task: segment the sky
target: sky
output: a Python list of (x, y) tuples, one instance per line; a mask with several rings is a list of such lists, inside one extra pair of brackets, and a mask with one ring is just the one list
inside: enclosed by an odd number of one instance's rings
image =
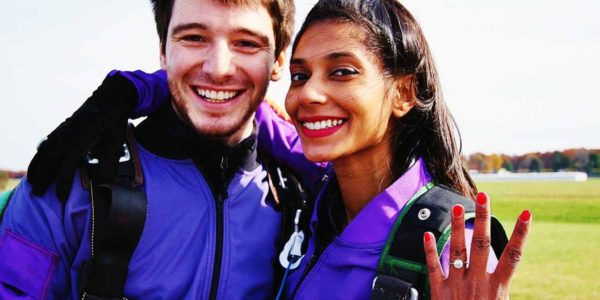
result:
[[(600, 1), (594, 0), (518, 0), (491, 1), (471, 0), (401, 0), (419, 21), (428, 40), (440, 75), (445, 99), (458, 124), (462, 137), (464, 153), (468, 155), (477, 152), (515, 154), (583, 147), (600, 149), (600, 94), (598, 90), (600, 75)], [(0, 65), (3, 70), (0, 76), (0, 168), (24, 170), (33, 155), (38, 142), (76, 109), (95, 89), (111, 69), (152, 71), (159, 68), (159, 50), (150, 1), (113, 0), (95, 1), (65, 0), (60, 1), (24, 0), (3, 0), (0, 16)], [(283, 101), (289, 82), (289, 72), (283, 80), (271, 85), (268, 96)], [(297, 28), (315, 0), (297, 0)]]

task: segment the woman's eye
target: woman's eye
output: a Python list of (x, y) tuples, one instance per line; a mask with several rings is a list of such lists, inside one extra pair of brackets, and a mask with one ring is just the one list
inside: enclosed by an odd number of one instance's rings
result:
[(297, 81), (304, 81), (308, 79), (308, 76), (306, 74), (302, 73), (292, 73), (291, 76), (291, 80), (292, 82)]
[(337, 69), (332, 72), (332, 75), (337, 76), (345, 76), (358, 74), (358, 71), (354, 69), (350, 68), (339, 68), (341, 69)]

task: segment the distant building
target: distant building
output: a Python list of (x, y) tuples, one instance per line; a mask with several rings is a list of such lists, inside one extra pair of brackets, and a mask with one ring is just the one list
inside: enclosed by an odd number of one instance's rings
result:
[(505, 171), (492, 174), (486, 174), (471, 172), (471, 177), (476, 181), (480, 182), (503, 181), (573, 181), (582, 182), (587, 180), (588, 176), (585, 172), (542, 172), (520, 173), (514, 173)]

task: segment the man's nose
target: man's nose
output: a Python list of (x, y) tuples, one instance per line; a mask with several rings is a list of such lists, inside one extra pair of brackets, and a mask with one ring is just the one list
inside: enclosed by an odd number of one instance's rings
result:
[(213, 45), (210, 50), (207, 57), (203, 64), (202, 68), (203, 72), (211, 77), (214, 81), (219, 82), (225, 81), (235, 74), (235, 66), (233, 62), (233, 54), (227, 43), (222, 42), (218, 42)]

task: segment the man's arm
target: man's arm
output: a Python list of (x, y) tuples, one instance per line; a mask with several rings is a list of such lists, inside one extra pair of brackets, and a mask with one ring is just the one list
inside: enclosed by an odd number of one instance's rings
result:
[(122, 153), (122, 146), (125, 140), (128, 118), (145, 115), (155, 110), (170, 97), (165, 73), (161, 71), (150, 73), (139, 71), (128, 72), (120, 71), (112, 71), (93, 94), (76, 112), (57, 127), (40, 145), (36, 154), (29, 165), (27, 179), (32, 186), (34, 194), (40, 196), (46, 192), (52, 182), (56, 182), (56, 194), (64, 202), (69, 196), (73, 176), (90, 150), (94, 149), (94, 156), (99, 162), (97, 178), (102, 181), (111, 181), (115, 174), (118, 161)]
[(69, 199), (69, 204), (65, 205), (59, 201), (54, 192), (52, 186), (47, 193), (40, 197), (33, 194), (27, 181), (23, 180), (14, 192), (4, 213), (0, 228), (0, 299), (11, 299), (26, 296), (30, 299), (66, 299), (69, 295), (77, 297), (77, 282), (73, 282), (73, 275), (79, 268), (75, 266), (77, 251), (88, 254), (89, 248), (82, 237), (86, 229), (89, 213), (87, 202), (89, 198), (81, 189), (79, 184), (78, 189), (70, 194), (79, 199)]
[(260, 150), (272, 156), (276, 161), (289, 167), (298, 174), (313, 194), (316, 195), (320, 180), (326, 167), (326, 163), (315, 163), (308, 160), (305, 156), (302, 148), (301, 141), (295, 128), (290, 122), (286, 121), (286, 117), (277, 112), (277, 105), (265, 100), (260, 106), (256, 113), (256, 118), (258, 126), (258, 145)]

